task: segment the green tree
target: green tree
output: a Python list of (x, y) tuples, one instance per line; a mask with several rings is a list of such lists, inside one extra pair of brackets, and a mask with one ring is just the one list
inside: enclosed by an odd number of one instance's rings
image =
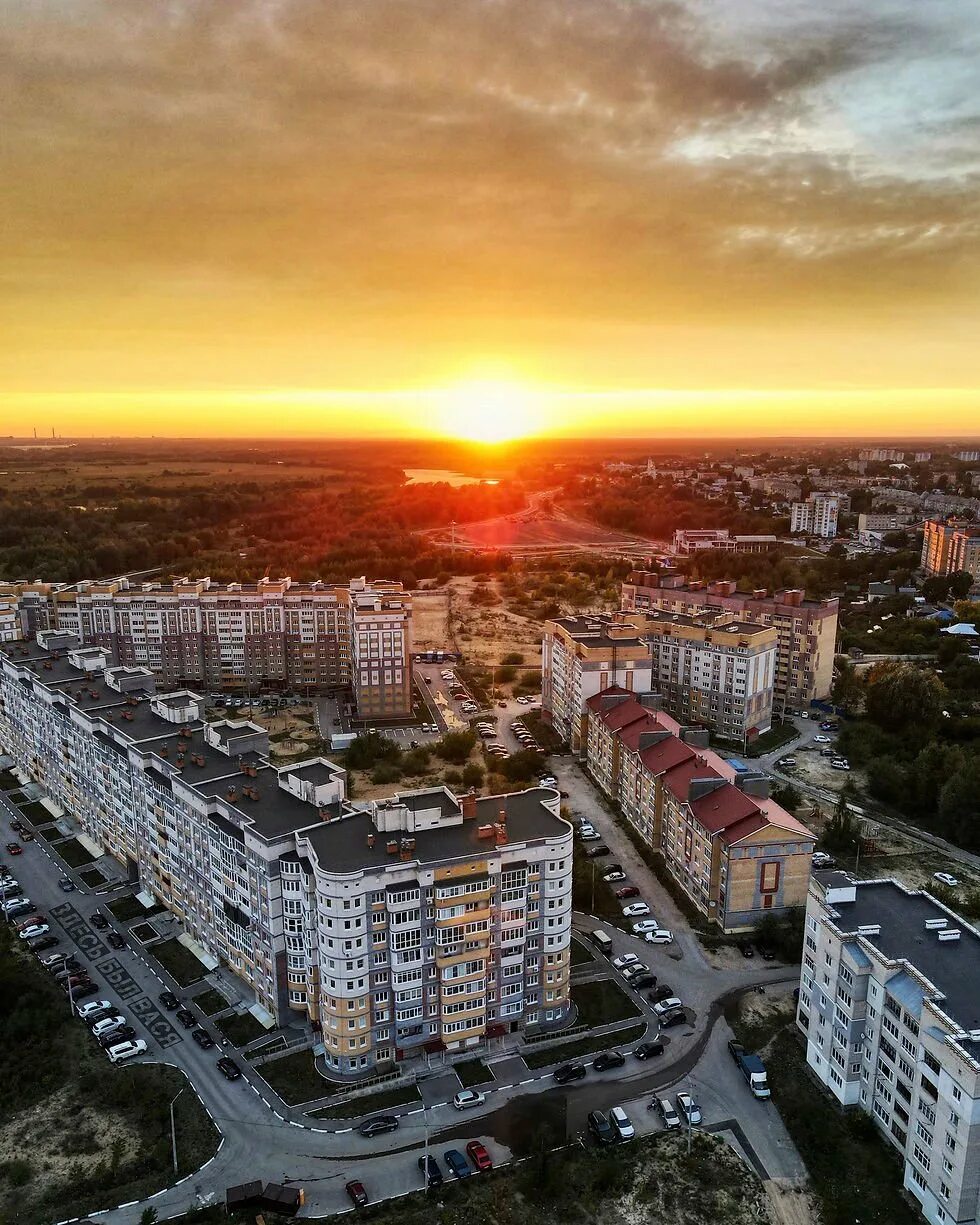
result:
[(848, 809), (846, 794), (842, 791), (839, 795), (835, 809), (826, 826), (821, 841), (823, 846), (833, 853), (845, 854), (855, 851), (860, 841), (860, 829), (853, 815)]
[(158, 1219), (158, 1214), (156, 1208), (149, 1206), (142, 1211), (139, 1220), (139, 1225), (155, 1225)]
[(790, 782), (774, 789), (772, 793), (773, 800), (783, 808), (794, 813), (801, 805), (803, 801), (800, 793)]
[(864, 695), (864, 686), (852, 663), (841, 658), (836, 665), (836, 671), (831, 692), (831, 699), (834, 705), (850, 715), (855, 714), (860, 708)]
[(476, 742), (476, 735), (471, 731), (447, 732), (433, 747), (435, 753), (444, 760), (452, 763), (461, 765), (466, 762)]
[(914, 728), (920, 732), (936, 723), (942, 709), (945, 692), (943, 685), (933, 673), (899, 661), (883, 661), (870, 669), (865, 688), (865, 706), (868, 716), (882, 728), (898, 731)]
[(964, 753), (960, 747), (939, 741), (930, 741), (920, 750), (909, 773), (909, 799), (916, 810), (925, 817), (931, 817), (938, 813), (940, 794), (944, 786), (965, 764)]
[(524, 656), (519, 652), (510, 652), (504, 656), (501, 662), (505, 665), (520, 666), (524, 664)]
[(980, 849), (980, 757), (973, 757), (954, 773), (942, 787), (939, 797), (939, 816), (943, 833), (963, 848), (975, 851)]
[(936, 575), (928, 578), (922, 583), (921, 593), (929, 603), (941, 603), (948, 598), (950, 585), (948, 576)]
[(955, 571), (948, 576), (949, 597), (956, 600), (964, 600), (969, 594), (975, 580), (972, 574), (967, 571)]
[(483, 768), (477, 762), (468, 762), (464, 767), (462, 774), (462, 784), (467, 787), (480, 788), (484, 781), (485, 776)]

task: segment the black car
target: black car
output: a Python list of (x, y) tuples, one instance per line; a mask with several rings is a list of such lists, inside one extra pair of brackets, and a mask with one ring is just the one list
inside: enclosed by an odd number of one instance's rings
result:
[(662, 1055), (664, 1051), (664, 1044), (658, 1041), (640, 1043), (634, 1050), (634, 1056), (641, 1060), (645, 1060), (651, 1057)]
[(214, 1040), (204, 1029), (195, 1029), (190, 1037), (203, 1049), (211, 1049), (215, 1044)]
[(229, 1081), (235, 1081), (242, 1076), (241, 1070), (233, 1060), (227, 1057), (218, 1058), (217, 1067)]
[(656, 986), (658, 980), (655, 974), (647, 972), (643, 972), (629, 980), (629, 986), (635, 990), (639, 990)]
[(663, 1015), (660, 1019), (660, 1024), (661, 1028), (670, 1028), (680, 1024), (687, 1024), (687, 1018), (686, 1010), (682, 1008), (677, 1008)]
[(108, 945), (114, 949), (120, 949), (126, 947), (126, 942), (123, 936), (119, 932), (111, 931), (106, 938)]
[(399, 1121), (396, 1116), (388, 1115), (381, 1115), (364, 1121), (357, 1129), (362, 1136), (369, 1138), (396, 1130), (399, 1126)]
[(179, 1008), (175, 1014), (177, 1020), (186, 1028), (191, 1028), (197, 1024), (197, 1019), (194, 1013), (188, 1009), (184, 1008)]
[(91, 925), (99, 930), (106, 930), (109, 926), (109, 920), (103, 915), (97, 911), (90, 917), (89, 921)]
[(587, 1070), (584, 1064), (566, 1064), (558, 1068), (554, 1074), (554, 1080), (559, 1084), (564, 1084), (579, 1080), (583, 1078), (587, 1075)]
[(179, 1007), (179, 1002), (176, 996), (169, 990), (162, 991), (158, 998), (163, 1005), (169, 1012)]
[(431, 1154), (418, 1157), (418, 1169), (426, 1175), (427, 1184), (430, 1188), (441, 1186), (443, 1182), (443, 1174), (435, 1158)]
[(598, 1143), (603, 1144), (613, 1143), (616, 1139), (616, 1133), (605, 1114), (600, 1111), (591, 1111), (588, 1116), (588, 1127)]
[(136, 1037), (136, 1032), (133, 1027), (128, 1025), (119, 1027), (110, 1033), (104, 1034), (97, 1040), (104, 1048), (120, 1042), (134, 1040)]
[(755, 953), (754, 948), (749, 944), (744, 944), (739, 947), (743, 958), (750, 959), (754, 957)]
[(40, 953), (58, 945), (60, 941), (58, 937), (50, 934), (46, 934), (29, 942), (30, 949), (36, 953)]
[(66, 876), (59, 879), (58, 884), (60, 889), (65, 892), (70, 892), (75, 891), (76, 887), (72, 880)]
[(652, 1003), (658, 1003), (675, 995), (673, 988), (666, 984), (662, 984), (654, 990), (649, 993), (648, 998)]
[(769, 947), (760, 947), (760, 955), (763, 960), (770, 961), (774, 959), (774, 953)]
[(586, 850), (585, 856), (592, 859), (605, 856), (610, 854), (610, 848), (603, 843), (599, 843)]
[(593, 1062), (593, 1068), (597, 1071), (603, 1071), (624, 1066), (626, 1061), (624, 1056), (619, 1051), (604, 1051), (598, 1055)]
[(72, 994), (74, 1001), (89, 996), (98, 992), (99, 988), (97, 984), (89, 980), (81, 985), (74, 988)]

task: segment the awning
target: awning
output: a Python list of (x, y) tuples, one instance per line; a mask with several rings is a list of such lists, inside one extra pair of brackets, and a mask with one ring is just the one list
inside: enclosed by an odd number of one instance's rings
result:
[(254, 1003), (247, 1011), (267, 1029), (273, 1028), (276, 1024), (275, 1017), (271, 1014), (259, 1003)]
[(61, 817), (64, 813), (64, 811), (55, 801), (45, 797), (39, 802), (56, 818)]
[(186, 933), (183, 933), (177, 937), (179, 942), (191, 951), (198, 960), (204, 965), (207, 970), (212, 970), (218, 967), (219, 961), (207, 952), (202, 946)]
[(135, 895), (138, 902), (147, 910), (153, 907), (156, 901), (152, 894), (145, 890), (142, 890)]
[(77, 836), (78, 843), (82, 845), (84, 849), (97, 858), (101, 857), (105, 854), (105, 850), (96, 842), (85, 834), (79, 833)]

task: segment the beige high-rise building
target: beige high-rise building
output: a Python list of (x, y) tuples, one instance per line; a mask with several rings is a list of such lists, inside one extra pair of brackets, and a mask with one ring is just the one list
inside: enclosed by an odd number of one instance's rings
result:
[(920, 566), (929, 575), (946, 575), (964, 570), (976, 578), (980, 578), (980, 526), (968, 520), (951, 518), (944, 521), (931, 519), (924, 522), (924, 535)]

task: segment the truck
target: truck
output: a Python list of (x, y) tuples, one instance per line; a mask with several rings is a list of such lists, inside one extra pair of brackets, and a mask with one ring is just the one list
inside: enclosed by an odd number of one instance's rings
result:
[(761, 1099), (766, 1099), (770, 1096), (765, 1067), (760, 1057), (756, 1054), (747, 1053), (741, 1044), (731, 1039), (728, 1044), (729, 1051), (744, 1077), (755, 1097)]

